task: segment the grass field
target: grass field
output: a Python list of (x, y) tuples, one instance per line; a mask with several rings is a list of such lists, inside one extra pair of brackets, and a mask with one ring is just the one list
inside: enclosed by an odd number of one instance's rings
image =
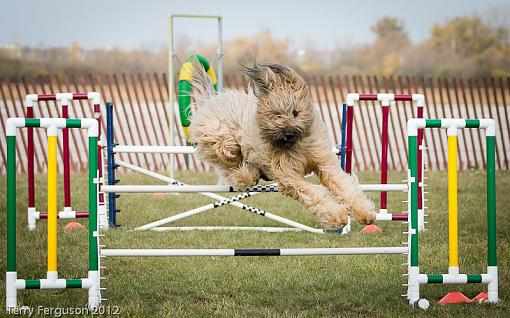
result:
[[(356, 256), (222, 258), (218, 257), (172, 258), (107, 258), (103, 263), (106, 267), (103, 281), (105, 305), (118, 306), (121, 316), (160, 317), (254, 316), (273, 317), (373, 317), (422, 316), (510, 317), (509, 301), (510, 245), (509, 240), (510, 172), (497, 172), (498, 248), (501, 302), (497, 305), (464, 304), (441, 306), (436, 302), (449, 291), (461, 291), (470, 298), (486, 289), (481, 285), (430, 285), (421, 288), (422, 296), (432, 303), (427, 312), (411, 308), (400, 294), (405, 294), (405, 265), (406, 259), (404, 255)], [(223, 232), (130, 232), (135, 227), (212, 201), (197, 194), (155, 196), (148, 194), (124, 194), (118, 202), (122, 212), (117, 216), (122, 228), (108, 231), (102, 242), (109, 248), (246, 248), (378, 246), (398, 246), (406, 239), (402, 232), (406, 227), (400, 223), (382, 224), (382, 232), (361, 234), (356, 223), (351, 234), (343, 236), (299, 233)], [(485, 273), (486, 258), (485, 175), (483, 171), (459, 173), (460, 255), (461, 273)], [(448, 264), (447, 236), (447, 192), (445, 171), (429, 174), (429, 204), (428, 230), (420, 238), (420, 255), (421, 271), (425, 273), (446, 273)], [(26, 231), (26, 175), (18, 175), (18, 278), (43, 278), (46, 271), (46, 221), (41, 221), (34, 232)], [(68, 232), (62, 228), (69, 222), (63, 219), (59, 224), (59, 275), (64, 278), (76, 278), (84, 276), (87, 270), (86, 220), (80, 220), (84, 228)], [(232, 207), (224, 207), (181, 221), (175, 225), (227, 225), (280, 226), (269, 220)], [(80, 307), (86, 304), (87, 298), (85, 290), (33, 291), (20, 291), (17, 298), (21, 304), (33, 307)], [(261, 194), (245, 201), (253, 205), (312, 226), (318, 225), (298, 204), (277, 194)], [(73, 175), (73, 208), (86, 209), (86, 179), (84, 175)], [(214, 183), (214, 175), (182, 174), (179, 178), (190, 183)], [(45, 178), (40, 175), (37, 180), (37, 204), (40, 209), (45, 209)], [(143, 184), (152, 180), (133, 174), (123, 174), (120, 183)], [(390, 210), (398, 212), (404, 209), (402, 194), (390, 194)], [(362, 183), (375, 182), (377, 175), (361, 174)], [(1, 177), (0, 201), (5, 202), (5, 177)], [(0, 208), (0, 225), (5, 230), (5, 203)], [(0, 238), (1, 253), (5, 255), (5, 231)], [(393, 181), (400, 181), (404, 175), (392, 174)], [(6, 266), (4, 257), (0, 261), (3, 272)], [(2, 287), (0, 294), (4, 303), (5, 291)]]

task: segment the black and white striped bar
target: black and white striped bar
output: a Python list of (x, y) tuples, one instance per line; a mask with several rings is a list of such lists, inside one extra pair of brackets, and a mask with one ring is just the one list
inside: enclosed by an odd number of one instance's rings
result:
[(406, 247), (351, 247), (349, 248), (291, 248), (279, 249), (275, 248), (265, 249), (101, 249), (100, 255), (106, 257), (173, 257), (196, 256), (315, 256), (338, 255), (361, 255), (384, 254), (407, 254), (409, 249)]
[[(239, 192), (227, 185), (186, 185), (182, 186), (170, 185), (105, 185), (101, 189), (107, 193), (113, 192), (116, 193), (153, 193), (157, 192), (168, 193), (183, 193), (206, 192)], [(401, 192), (409, 190), (407, 184), (361, 184), (360, 189), (366, 192), (378, 192), (382, 191), (397, 192)], [(262, 185), (258, 185), (245, 190), (248, 192), (278, 192), (278, 187), (271, 185), (266, 186)]]

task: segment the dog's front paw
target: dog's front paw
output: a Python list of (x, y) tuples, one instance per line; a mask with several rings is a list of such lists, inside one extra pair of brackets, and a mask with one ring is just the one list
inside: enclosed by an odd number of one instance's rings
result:
[(259, 181), (260, 177), (260, 171), (249, 164), (243, 163), (236, 171), (231, 173), (228, 177), (229, 182), (233, 187), (235, 189), (239, 191), (244, 191), (253, 186), (257, 185)]
[(374, 222), (376, 218), (375, 207), (372, 201), (365, 199), (361, 204), (357, 205), (357, 208), (353, 211), (352, 215), (356, 221), (363, 225), (368, 225), (374, 223)]
[(348, 223), (348, 214), (347, 209), (344, 205), (333, 202), (329, 202), (327, 203), (323, 203), (320, 207), (321, 211), (317, 215), (322, 227), (326, 230), (331, 230), (335, 231), (343, 229)]

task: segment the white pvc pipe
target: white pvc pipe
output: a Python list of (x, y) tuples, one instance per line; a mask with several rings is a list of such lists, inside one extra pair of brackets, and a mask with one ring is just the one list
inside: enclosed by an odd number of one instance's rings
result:
[(151, 177), (170, 184), (177, 182), (178, 181), (174, 179), (155, 172), (137, 166), (121, 160), (115, 160), (115, 163), (122, 167), (129, 169), (134, 171)]
[(408, 189), (408, 185), (406, 184), (360, 184), (359, 186), (361, 190), (365, 191), (366, 192), (379, 192), (383, 191), (390, 192), (400, 192), (407, 191)]
[[(160, 257), (183, 256), (235, 256), (236, 249), (102, 249), (99, 255), (108, 257), (112, 256), (119, 257)], [(352, 247), (350, 248), (301, 248), (279, 249), (280, 256), (310, 256), (333, 255), (358, 255), (381, 254), (404, 254), (408, 253), (408, 247)], [(237, 251), (243, 251), (242, 248)], [(277, 249), (269, 249), (272, 250), (279, 250)]]
[(299, 232), (304, 230), (297, 228), (270, 227), (260, 227), (238, 226), (190, 226), (186, 227), (156, 227), (151, 230), (159, 232), (178, 231), (193, 231), (197, 230), (202, 231), (227, 231), (231, 230), (238, 231), (258, 231), (275, 233), (286, 232)]
[(392, 214), (390, 213), (376, 213), (376, 220), (379, 221), (392, 221)]
[[(174, 215), (151, 223), (135, 228), (135, 230), (147, 230), (155, 228), (165, 224), (173, 222), (194, 215), (201, 213), (214, 208), (214, 204), (212, 203), (207, 205)], [(264, 214), (258, 214), (260, 215), (283, 224), (309, 232), (321, 234), (325, 232), (321, 229), (313, 228), (280, 216), (264, 211)], [(231, 204), (249, 212), (250, 211), (246, 208), (250, 206), (242, 204), (238, 202), (232, 202)]]
[[(449, 275), (451, 274), (442, 274), (442, 280), (443, 278), (442, 284), (467, 284), (468, 282), (467, 274)], [(484, 284), (488, 284), (493, 281), (494, 278), (491, 275), (487, 274), (481, 274), (482, 279), (481, 283)], [(421, 284), (428, 284), (428, 278), (427, 274), (420, 274), (418, 277), (418, 282)]]
[(201, 213), (214, 208), (214, 204), (209, 204), (191, 210), (174, 215), (154, 222), (135, 228), (135, 230), (147, 230), (169, 223)]
[(409, 249), (408, 247), (348, 247), (346, 248), (307, 248), (285, 249), (280, 250), (282, 256), (287, 256), (328, 255), (358, 255), (381, 254), (403, 254), (408, 253)]
[[(196, 148), (192, 146), (155, 146), (133, 145), (118, 145), (113, 148), (113, 153), (159, 153), (182, 154), (192, 154), (196, 153)], [(339, 153), (339, 149), (333, 146), (332, 152), (338, 155)]]
[(120, 146), (121, 145), (113, 147), (113, 153), (159, 153), (182, 154), (192, 154), (196, 153), (196, 149), (192, 146), (148, 146), (138, 145)]
[[(182, 186), (168, 185), (106, 185), (102, 187), (103, 192), (134, 193), (143, 193), (166, 192), (186, 193), (203, 192), (237, 192), (232, 190), (230, 186), (226, 185), (186, 185)], [(409, 190), (407, 184), (366, 184), (359, 187), (364, 191), (369, 192), (392, 191), (400, 192)], [(278, 192), (276, 191), (260, 191), (263, 192)], [(250, 191), (258, 192), (251, 188)], [(277, 190), (276, 186), (274, 190)]]

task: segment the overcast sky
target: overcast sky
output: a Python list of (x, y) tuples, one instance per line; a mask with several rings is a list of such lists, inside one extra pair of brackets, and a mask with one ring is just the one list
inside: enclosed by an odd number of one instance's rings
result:
[[(418, 42), (426, 38), (432, 25), (454, 16), (478, 13), (483, 14), (493, 7), (508, 12), (510, 0), (351, 0), (347, 1), (339, 0), (286, 1), (271, 0), (233, 1), (221, 0), (188, 0), (184, 1), (158, 0), (135, 1), (131, 0), (3, 0), (0, 6), (0, 45), (15, 43), (35, 47), (67, 46), (74, 41), (86, 48), (118, 47), (126, 49), (159, 47), (167, 45), (167, 18), (170, 13), (180, 13), (222, 15), (224, 19), (224, 40), (237, 36), (248, 36), (261, 31), (270, 31), (275, 37), (288, 37), (297, 48), (309, 42), (323, 48), (339, 45), (345, 46), (369, 41), (374, 39), (369, 27), (382, 16), (394, 16), (402, 19), (413, 42)], [(186, 36), (196, 43), (216, 40), (214, 21), (180, 20), (175, 25), (177, 36)]]

